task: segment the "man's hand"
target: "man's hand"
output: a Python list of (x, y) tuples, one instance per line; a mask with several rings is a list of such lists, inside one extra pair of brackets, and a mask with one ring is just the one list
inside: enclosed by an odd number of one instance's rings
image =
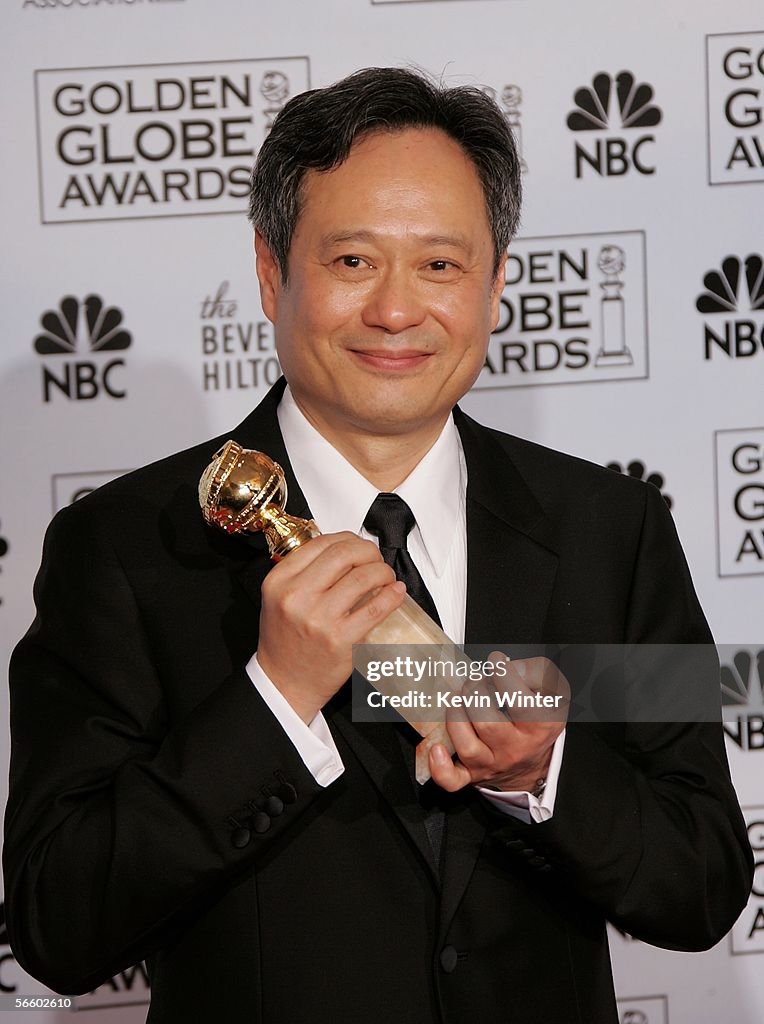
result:
[(293, 552), (270, 571), (263, 584), (257, 659), (262, 669), (307, 724), (350, 677), (352, 669), (352, 645), (361, 641), (367, 633), (401, 603), (405, 594), (405, 584), (396, 581), (393, 570), (384, 562), (378, 549), (373, 543), (348, 532), (320, 536)]
[[(443, 744), (436, 744), (430, 752), (429, 762), (433, 780), (444, 789), (453, 792), (471, 784), (487, 784), (505, 791), (532, 791), (548, 773), (553, 744), (565, 726), (570, 694), (568, 682), (552, 662), (542, 657), (510, 662), (501, 652), (495, 652), (490, 658), (506, 660), (507, 671), (500, 690), (560, 697), (557, 708), (551, 710), (526, 708), (508, 709), (501, 716), (478, 709), (449, 709), (446, 718), (447, 729), (455, 748), (457, 759), (454, 763)], [(496, 689), (495, 680), (485, 679), (474, 688), (480, 693), (490, 694)]]

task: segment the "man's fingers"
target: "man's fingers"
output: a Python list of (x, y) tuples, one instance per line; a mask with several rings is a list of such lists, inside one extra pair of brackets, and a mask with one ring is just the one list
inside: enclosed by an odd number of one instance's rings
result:
[(429, 765), (432, 778), (435, 783), (448, 792), (455, 792), (470, 784), (472, 780), (470, 771), (461, 763), (453, 761), (446, 748), (443, 744), (434, 744), (429, 753)]
[(353, 567), (323, 595), (320, 603), (323, 614), (339, 619), (354, 611), (374, 592), (395, 582), (396, 578), (393, 569), (381, 560)]
[(350, 644), (362, 642), (367, 633), (375, 626), (381, 622), (396, 608), (402, 603), (406, 593), (405, 584), (401, 581), (396, 581), (385, 584), (370, 596), (369, 600), (362, 603), (345, 618), (343, 625), (343, 635)]
[(490, 747), (485, 743), (476, 730), (474, 724), (469, 720), (465, 718), (463, 713), (449, 708), (446, 718), (446, 727), (460, 762), (469, 770), (479, 771), (491, 767), (494, 761), (494, 756)]
[(350, 532), (322, 535), (311, 540), (310, 544), (304, 544), (276, 565), (265, 579), (275, 578), (282, 581), (294, 579), (311, 567), (316, 574), (313, 582), (321, 588), (328, 588), (354, 566), (376, 561), (382, 561), (382, 557), (376, 545)]

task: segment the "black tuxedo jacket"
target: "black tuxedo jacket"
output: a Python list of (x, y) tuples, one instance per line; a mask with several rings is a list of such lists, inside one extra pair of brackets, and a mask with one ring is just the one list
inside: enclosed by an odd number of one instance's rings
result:
[[(420, 808), (393, 727), (353, 723), (345, 690), (324, 709), (347, 770), (325, 790), (316, 784), (243, 668), (257, 645), (260, 585), (270, 566), (263, 538), (229, 537), (204, 525), (197, 502), (197, 480), (223, 437), (125, 476), (58, 514), (49, 529), (36, 588), (37, 618), (12, 658), (12, 785), (6, 820), (5, 870), (9, 935), (17, 958), (26, 970), (60, 993), (88, 992), (117, 971), (146, 957), (152, 982), (151, 1022), (249, 1021), (253, 1024), (454, 1024), (474, 1020), (537, 1024), (612, 1024), (616, 1017), (605, 929), (606, 918), (648, 942), (680, 949), (707, 948), (729, 929), (746, 900), (751, 878), (750, 856), (718, 725), (569, 726), (554, 814), (546, 823), (527, 825), (494, 811), (471, 788), (444, 800), (449, 821), (441, 875), (434, 871)], [(710, 639), (668, 512), (655, 488), (478, 425), (455, 411), (469, 470), (467, 643), (704, 642)], [(275, 414), (281, 383), (232, 434), (242, 445), (266, 451), (286, 468), (290, 491), (289, 512), (309, 513), (289, 467)]]

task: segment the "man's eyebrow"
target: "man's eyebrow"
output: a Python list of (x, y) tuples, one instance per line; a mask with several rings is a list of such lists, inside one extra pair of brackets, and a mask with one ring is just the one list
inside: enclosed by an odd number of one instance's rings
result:
[[(379, 236), (374, 232), (363, 229), (332, 232), (321, 237), (321, 247), (332, 247), (336, 245), (356, 242), (365, 243), (373, 243), (379, 240)], [(455, 232), (455, 234), (413, 234), (414, 238), (423, 245), (444, 246), (469, 250), (473, 247), (465, 236)]]

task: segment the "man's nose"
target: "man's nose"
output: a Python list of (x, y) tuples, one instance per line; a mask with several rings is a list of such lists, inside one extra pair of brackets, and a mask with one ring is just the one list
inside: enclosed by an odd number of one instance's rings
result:
[(367, 326), (381, 328), (393, 335), (422, 323), (426, 315), (426, 306), (416, 282), (403, 271), (389, 270), (381, 275), (374, 288), (368, 296), (363, 311), (363, 321)]

